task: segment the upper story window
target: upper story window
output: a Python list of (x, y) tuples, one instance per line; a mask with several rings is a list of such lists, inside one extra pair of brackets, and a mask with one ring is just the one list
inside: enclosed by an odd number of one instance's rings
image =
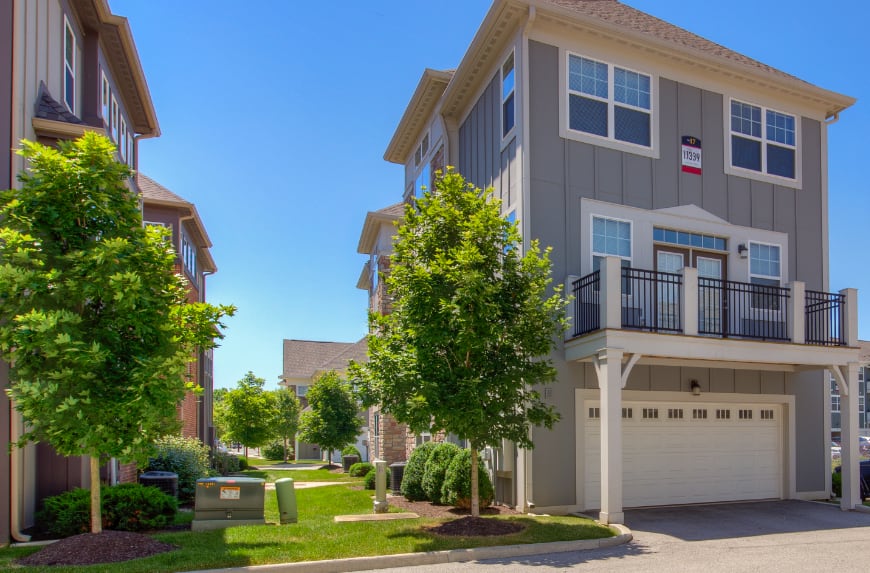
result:
[(630, 267), (632, 254), (631, 235), (631, 222), (598, 216), (593, 216), (592, 221), (592, 251), (593, 271), (599, 270), (604, 256), (615, 256), (621, 258), (623, 267)]
[[(780, 246), (770, 244), (750, 242), (749, 247), (750, 269), (749, 283), (770, 287), (779, 287), (781, 283), (781, 251)], [(753, 294), (751, 303), (752, 308), (772, 310), (780, 310), (779, 298), (770, 292), (758, 292)]]
[(120, 117), (119, 107), (116, 99), (113, 93), (111, 97), (111, 123), (109, 129), (109, 136), (114, 142), (118, 143), (119, 116)]
[(101, 114), (102, 118), (107, 125), (110, 120), (110, 86), (104, 71), (101, 71)]
[(654, 227), (653, 232), (653, 240), (657, 242), (661, 242), (690, 247), (723, 251), (727, 249), (727, 240), (723, 238), (705, 234), (681, 231), (659, 227)]
[(196, 247), (188, 237), (186, 233), (182, 233), (182, 258), (185, 270), (194, 280), (198, 281), (197, 268), (197, 258)]
[(135, 166), (134, 155), (134, 140), (132, 132), (128, 131), (127, 138), (127, 162), (129, 166), (133, 167)]
[(307, 385), (297, 385), (296, 388), (296, 394), (298, 397), (302, 397), (306, 396), (309, 386)]
[(652, 148), (652, 79), (649, 75), (577, 55), (568, 54), (568, 128), (574, 131), (646, 148)]
[(420, 164), (425, 158), (428, 153), (430, 144), (428, 131), (418, 146), (415, 153), (415, 167), (420, 165)]
[(791, 115), (732, 99), (730, 103), (731, 166), (789, 179), (796, 179), (797, 149), (796, 117)]
[(512, 52), (502, 67), (502, 137), (506, 136), (513, 128), (515, 124), (515, 76), (514, 55)]
[(128, 137), (126, 120), (121, 116), (120, 123), (118, 145), (120, 156), (123, 162), (127, 162), (127, 141)]
[(75, 113), (76, 65), (76, 38), (69, 21), (66, 15), (64, 17), (64, 79), (63, 83), (64, 103), (70, 112)]

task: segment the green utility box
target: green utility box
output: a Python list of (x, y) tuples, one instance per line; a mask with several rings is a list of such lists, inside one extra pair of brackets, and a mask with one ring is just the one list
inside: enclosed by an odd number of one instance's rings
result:
[(294, 480), (291, 478), (282, 478), (275, 481), (275, 486), (280, 516), (280, 524), (297, 523), (297, 506), (296, 502)]
[(265, 480), (259, 478), (239, 477), (215, 477), (198, 479), (195, 494), (195, 514), (190, 528), (194, 531), (200, 531), (242, 525), (265, 524), (264, 512)]

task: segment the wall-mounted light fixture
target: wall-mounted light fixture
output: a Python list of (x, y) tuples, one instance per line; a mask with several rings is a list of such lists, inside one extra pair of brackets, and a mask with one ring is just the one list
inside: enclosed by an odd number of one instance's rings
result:
[(700, 396), (701, 392), (701, 387), (698, 381), (696, 380), (691, 380), (690, 385), (691, 391), (694, 396)]
[(748, 254), (748, 247), (744, 244), (739, 244), (737, 248), (738, 253), (741, 258), (747, 258)]

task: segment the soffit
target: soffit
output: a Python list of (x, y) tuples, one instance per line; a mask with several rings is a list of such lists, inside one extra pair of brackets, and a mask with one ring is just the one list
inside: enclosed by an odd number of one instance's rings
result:
[(442, 71), (426, 69), (400, 121), (384, 155), (384, 159), (393, 163), (404, 163), (413, 151), (422, 133), (427, 126), (432, 115), (453, 74), (453, 71)]
[(398, 203), (377, 211), (367, 213), (357, 250), (361, 254), (374, 254), (375, 247), (381, 226), (386, 224), (392, 226), (397, 221), (401, 220), (404, 214), (405, 203)]

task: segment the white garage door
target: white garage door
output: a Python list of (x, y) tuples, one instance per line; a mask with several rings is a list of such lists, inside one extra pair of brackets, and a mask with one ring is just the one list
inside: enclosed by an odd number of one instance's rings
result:
[[(780, 405), (693, 403), (623, 402), (623, 506), (630, 507), (776, 498), (782, 497), (782, 409)], [(600, 410), (598, 402), (585, 401), (582, 421), (585, 425), (585, 509), (600, 508)]]

